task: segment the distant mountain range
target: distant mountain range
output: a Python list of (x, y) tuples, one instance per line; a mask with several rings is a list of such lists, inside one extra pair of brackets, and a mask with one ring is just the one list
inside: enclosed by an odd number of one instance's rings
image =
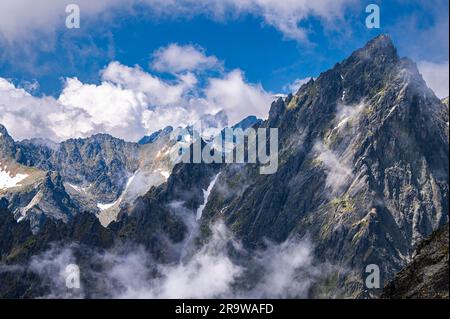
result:
[[(153, 186), (157, 186), (166, 181), (173, 167), (169, 155), (170, 147), (176, 142), (169, 139), (173, 128), (169, 127), (144, 137), (137, 143), (125, 142), (106, 134), (98, 134), (89, 138), (71, 139), (58, 144), (41, 139), (27, 140), (16, 142), (9, 135), (5, 127), (0, 124), (0, 162), (2, 178), (0, 186), (0, 196), (8, 200), (8, 207), (18, 221), (29, 220), (35, 233), (47, 218), (69, 222), (77, 212), (90, 212), (98, 216), (103, 225), (107, 226), (117, 215), (120, 209), (132, 203), (139, 196), (143, 195)], [(210, 127), (214, 127), (218, 134), (224, 125), (222, 113), (206, 118)], [(245, 129), (260, 121), (255, 117), (249, 117), (235, 125)]]
[[(224, 264), (223, 272), (236, 275), (223, 291), (216, 287), (208, 297), (351, 297), (360, 298), (379, 296), (382, 287), (413, 259), (414, 251), (423, 240), (448, 222), (449, 139), (448, 102), (439, 100), (427, 86), (414, 63), (406, 58), (400, 58), (390, 38), (382, 34), (315, 79), (305, 84), (295, 93), (273, 102), (267, 121), (248, 117), (234, 127), (279, 128), (279, 169), (274, 175), (260, 175), (256, 164), (171, 164), (169, 150), (175, 141), (170, 139), (172, 126), (145, 137), (138, 143), (131, 143), (103, 134), (83, 139), (71, 139), (58, 144), (42, 140), (14, 141), (0, 124), (0, 261), (6, 270), (0, 270), (0, 297), (21, 297), (58, 296), (64, 290), (68, 297), (79, 296), (60, 288), (55, 293), (54, 283), (30, 265), (57, 245), (71, 248), (73, 260), (91, 270), (99, 259), (97, 253), (121, 256), (118, 252), (128, 245), (137, 245), (148, 254), (152, 271), (147, 280), (152, 282), (170, 274), (173, 266), (184, 267), (193, 263), (201, 267), (204, 261), (220, 257)], [(83, 297), (111, 296), (106, 284), (91, 274), (83, 279)], [(382, 282), (380, 289), (369, 289), (364, 285), (365, 267), (370, 264), (379, 265)], [(268, 270), (290, 275), (289, 280), (280, 279), (276, 282), (287, 287), (258, 294), (266, 285)], [(226, 113), (201, 119), (210, 124), (212, 137), (222, 129)], [(287, 258), (300, 257), (281, 266), (265, 260), (275, 252), (290, 252), (277, 259), (281, 263)], [(189, 274), (186, 268), (177, 268), (181, 277)], [(152, 285), (148, 296), (159, 296)], [(211, 265), (223, 265), (218, 260)]]

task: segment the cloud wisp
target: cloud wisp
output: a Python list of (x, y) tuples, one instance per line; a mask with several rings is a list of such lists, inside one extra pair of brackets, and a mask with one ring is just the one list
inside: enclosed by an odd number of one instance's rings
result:
[[(268, 243), (266, 249), (250, 254), (244, 250), (241, 244), (236, 241), (223, 223), (219, 222), (211, 226), (212, 235), (209, 241), (190, 255), (177, 262), (165, 264), (155, 262), (148, 252), (138, 246), (101, 252), (92, 250), (88, 252), (83, 248), (72, 245), (63, 247), (55, 245), (43, 254), (33, 257), (28, 266), (2, 268), (1, 272), (30, 271), (39, 276), (40, 280), (51, 289), (41, 298), (167, 298), (171, 299), (184, 298), (192, 299), (203, 298), (308, 298), (311, 287), (328, 276), (332, 270), (331, 265), (314, 263), (313, 248), (308, 240), (291, 239), (281, 244)], [(65, 286), (66, 280), (64, 276), (68, 265), (76, 263), (77, 249), (90, 257), (89, 262), (80, 265), (81, 285), (80, 289), (69, 289)], [(245, 261), (236, 259), (235, 254), (230, 254), (230, 247), (246, 258), (251, 258)], [(248, 273), (253, 273), (252, 280), (248, 280)]]
[[(145, 10), (144, 14), (168, 19), (181, 18), (189, 18), (200, 15), (216, 20), (223, 20), (232, 19), (245, 15), (251, 15), (259, 17), (268, 25), (272, 26), (282, 33), (287, 39), (293, 39), (299, 41), (306, 41), (308, 36), (307, 28), (300, 25), (310, 17), (316, 17), (324, 24), (334, 24), (336, 19), (342, 19), (344, 15), (344, 9), (354, 0), (320, 0), (316, 1), (300, 0), (287, 0), (283, 1), (271, 0), (225, 0), (221, 1), (203, 0), (178, 0), (174, 1), (158, 0), (134, 0), (130, 1), (118, 0), (99, 0), (95, 1), (80, 0), (76, 1), (87, 20), (98, 20), (100, 15), (107, 19), (124, 12), (128, 14), (136, 14)], [(10, 42), (20, 41), (25, 39), (29, 40), (38, 33), (43, 34), (54, 34), (60, 25), (64, 25), (65, 13), (65, 7), (74, 1), (64, 0), (40, 0), (36, 1), (22, 0), (5, 0), (0, 3), (0, 37)], [(133, 10), (138, 6), (142, 10)]]
[(435, 63), (426, 61), (422, 61), (418, 64), (418, 68), (424, 79), (429, 87), (435, 92), (436, 96), (442, 99), (449, 96), (449, 62)]
[(199, 71), (211, 69), (220, 69), (222, 62), (218, 60), (215, 56), (207, 56), (204, 49), (198, 46), (188, 45), (171, 44), (166, 47), (161, 48), (152, 54), (153, 60), (151, 65), (154, 70), (161, 72), (175, 73), (175, 74), (187, 71)]

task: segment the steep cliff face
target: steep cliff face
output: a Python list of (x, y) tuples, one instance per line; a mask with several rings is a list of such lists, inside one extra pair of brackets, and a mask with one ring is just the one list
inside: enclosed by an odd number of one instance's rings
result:
[(66, 191), (63, 184), (61, 176), (55, 172), (47, 172), (44, 178), (31, 186), (26, 188), (9, 190), (6, 194), (9, 201), (9, 207), (14, 208), (14, 215), (17, 221), (21, 222), (25, 220), (29, 220), (33, 232), (37, 233), (48, 217), (49, 218), (66, 223), (70, 221), (78, 212), (80, 208), (72, 199)]
[(443, 103), (445, 107), (442, 110), (440, 114), (443, 121), (447, 123), (447, 127), (446, 131), (447, 137), (447, 141), (449, 138), (449, 97), (442, 99), (442, 103)]
[[(309, 236), (314, 244), (316, 259), (336, 265), (338, 279), (337, 286), (328, 289), (342, 291), (345, 296), (363, 297), (377, 294), (364, 286), (365, 267), (370, 264), (379, 265), (384, 283), (409, 262), (417, 243), (448, 221), (448, 162), (449, 146), (447, 137), (448, 125), (442, 116), (445, 106), (426, 85), (413, 62), (399, 57), (389, 37), (380, 36), (325, 73), (301, 87), (297, 94), (274, 102), (267, 120), (261, 126), (279, 128), (279, 169), (273, 175), (260, 175), (257, 165), (225, 165), (214, 171), (208, 170), (208, 165), (179, 165), (168, 183), (150, 191), (117, 227), (122, 232), (127, 229), (127, 238), (143, 240), (148, 237), (151, 221), (159, 220), (158, 225), (179, 225), (165, 229), (179, 237), (172, 240), (181, 241), (184, 233), (182, 219), (167, 208), (171, 202), (183, 203), (183, 207), (191, 209), (185, 214), (191, 214), (201, 205), (201, 193), (219, 172), (217, 179), (202, 212), (200, 237), (207, 236), (210, 223), (221, 218), (248, 249), (264, 247), (267, 239), (279, 244), (294, 235)], [(195, 194), (196, 201), (185, 200), (186, 194)], [(178, 188), (168, 187), (177, 182)]]
[(161, 137), (166, 136), (172, 132), (174, 127), (168, 126), (167, 127), (161, 130), (159, 130), (151, 134), (152, 135), (144, 136), (143, 138), (138, 141), (138, 144), (143, 145), (152, 143), (159, 139)]
[(398, 299), (412, 298), (427, 299), (436, 299), (449, 298), (449, 224), (436, 231), (428, 238), (419, 244), (413, 258), (412, 262), (397, 274), (393, 280), (387, 284), (382, 293), (381, 298)]
[(106, 134), (98, 134), (86, 139), (71, 139), (56, 145), (52, 146), (34, 141), (26, 141), (18, 144), (18, 161), (24, 165), (36, 167), (45, 170), (57, 171), (63, 177), (64, 181), (78, 187), (82, 188), (92, 196), (97, 202), (111, 202), (115, 200), (125, 187), (128, 178), (138, 167), (138, 145), (134, 143), (128, 143)]
[(6, 129), (3, 125), (0, 124), (0, 153), (1, 157), (0, 158), (6, 159), (7, 158), (13, 158), (15, 154), (15, 145), (14, 141), (8, 133)]
[[(59, 270), (48, 269), (50, 276), (42, 276), (38, 269), (45, 268), (45, 263), (51, 262), (58, 263), (57, 256), (52, 255), (53, 251), (58, 252), (70, 247), (75, 255), (80, 266), (86, 269), (92, 266), (92, 253), (97, 252), (103, 252), (114, 244), (114, 235), (108, 230), (102, 227), (97, 219), (93, 214), (85, 213), (80, 213), (75, 216), (67, 223), (57, 220), (46, 218), (37, 233), (31, 233), (32, 225), (28, 220), (18, 223), (11, 212), (7, 210), (8, 203), (0, 198), (0, 230), (2, 234), (0, 238), (0, 297), (5, 298), (36, 298), (44, 296), (51, 297), (55, 289), (52, 279), (60, 277)], [(44, 254), (44, 259), (35, 261), (36, 256)], [(86, 278), (87, 282), (94, 280), (91, 278)], [(67, 264), (61, 264), (62, 270)], [(34, 262), (37, 267), (30, 267)], [(75, 293), (72, 297), (78, 297)]]
[(366, 264), (378, 264), (386, 280), (402, 268), (410, 258), (417, 243), (448, 221), (448, 162), (449, 146), (446, 132), (448, 125), (440, 115), (445, 106), (426, 86), (412, 61), (399, 58), (389, 36), (380, 36), (325, 73), (301, 87), (296, 95), (276, 101), (271, 108), (269, 118), (263, 125), (267, 127), (278, 127), (280, 136), (279, 169), (275, 174), (267, 176), (259, 175), (256, 167), (249, 166), (224, 168), (211, 195), (211, 199), (205, 209), (205, 223), (216, 218), (224, 218), (229, 226), (248, 246), (255, 247), (262, 244), (265, 237), (280, 243), (293, 233), (311, 236), (316, 244), (316, 255), (323, 260), (329, 260), (351, 271), (353, 275), (347, 277), (346, 288), (350, 294), (359, 295), (364, 289), (361, 278)]
[[(2, 204), (18, 217), (16, 209), (27, 207), (33, 213), (19, 224), (3, 213), (3, 228), (11, 232), (2, 243), (1, 260), (26, 261), (30, 256), (44, 251), (52, 241), (77, 242), (106, 249), (131, 242), (143, 246), (157, 262), (168, 263), (179, 262), (187, 253), (184, 244), (190, 241), (189, 249), (199, 249), (211, 234), (211, 224), (219, 220), (226, 224), (236, 240), (242, 243), (246, 252), (232, 257), (243, 264), (253, 251), (266, 248), (268, 242), (279, 244), (292, 237), (309, 238), (314, 250), (315, 261), (332, 265), (333, 272), (326, 281), (315, 286), (316, 295), (330, 295), (339, 290), (340, 296), (366, 297), (378, 294), (364, 287), (365, 267), (370, 264), (379, 265), (383, 285), (410, 261), (417, 246), (425, 238), (448, 221), (448, 170), (449, 152), (447, 106), (438, 99), (426, 85), (413, 62), (399, 56), (389, 37), (379, 36), (328, 71), (305, 84), (296, 93), (273, 103), (267, 120), (261, 123), (254, 118), (249, 119), (250, 125), (279, 129), (279, 165), (276, 174), (261, 175), (257, 164), (212, 165), (208, 164), (179, 164), (174, 167), (169, 160), (171, 142), (166, 135), (144, 145), (123, 142), (106, 135), (98, 135), (88, 139), (70, 140), (57, 145), (34, 141), (15, 143), (0, 126), (0, 152), (16, 169), (8, 172), (8, 183), (19, 174), (29, 174), (17, 187), (0, 189), (0, 196), (9, 199)], [(24, 226), (37, 224), (41, 230), (21, 236)], [(95, 211), (106, 228), (102, 227), (94, 214), (80, 214), (82, 210)], [(39, 219), (52, 213), (57, 217), (50, 220)], [(28, 290), (23, 290), (39, 296), (39, 288)], [(9, 295), (10, 289), (0, 289), (0, 295)], [(19, 277), (9, 278), (9, 284)]]
[(186, 253), (178, 246), (192, 233), (190, 228), (195, 221), (195, 212), (204, 200), (203, 190), (207, 189), (210, 182), (219, 171), (220, 164), (177, 164), (167, 182), (159, 186), (152, 187), (148, 193), (138, 198), (133, 206), (122, 210), (117, 222), (111, 223), (108, 227), (124, 241), (136, 242), (146, 247), (155, 259), (166, 262), (178, 261), (181, 255)]
[(97, 215), (105, 227), (114, 219), (122, 207), (133, 203), (137, 197), (145, 194), (151, 187), (165, 182), (173, 167), (169, 159), (170, 140), (169, 131), (154, 140), (151, 144), (141, 145), (134, 143), (129, 143), (105, 134), (99, 134), (85, 139), (71, 139), (57, 144), (49, 141), (35, 139), (16, 142), (9, 136), (5, 128), (0, 125), (0, 161), (1, 171), (0, 196), (8, 199), (10, 209), (18, 220), (31, 219), (33, 231), (37, 231), (47, 217), (67, 222), (78, 212), (89, 212)]

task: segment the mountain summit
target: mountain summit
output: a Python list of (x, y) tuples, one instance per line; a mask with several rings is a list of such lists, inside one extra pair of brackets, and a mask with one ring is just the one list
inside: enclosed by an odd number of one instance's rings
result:
[[(365, 267), (370, 264), (378, 264), (385, 279), (389, 278), (409, 261), (417, 243), (448, 221), (448, 163), (449, 145), (447, 137), (448, 125), (440, 115), (445, 106), (426, 85), (413, 62), (399, 57), (390, 37), (383, 35), (374, 39), (330, 70), (321, 74), (318, 78), (303, 85), (295, 95), (273, 102), (269, 117), (264, 126), (279, 127), (280, 143), (279, 149), (280, 167), (276, 174), (265, 177), (257, 176), (251, 166), (239, 169), (228, 167), (224, 168), (212, 192), (203, 214), (210, 220), (223, 216), (227, 224), (248, 246), (257, 247), (267, 238), (281, 243), (294, 234), (311, 236), (316, 246), (316, 257), (350, 269), (344, 282), (346, 292), (359, 296), (363, 293), (371, 294), (362, 284)], [(227, 189), (226, 193), (221, 192), (221, 188)]]
[[(57, 203), (66, 202), (71, 216), (73, 207), (92, 200), (104, 200), (101, 213), (96, 213), (103, 219), (102, 238), (114, 238), (117, 244), (136, 243), (144, 247), (155, 261), (174, 264), (194, 257), (196, 252), (206, 253), (210, 248), (201, 247), (215, 236), (214, 225), (221, 221), (232, 235), (229, 263), (252, 264), (252, 257), (273, 246), (280, 247), (298, 238), (307, 238), (312, 247), (314, 264), (328, 265), (325, 278), (316, 279), (307, 294), (312, 297), (336, 296), (371, 297), (381, 292), (365, 286), (366, 266), (373, 265), (379, 266), (382, 286), (411, 261), (417, 245), (433, 232), (448, 222), (449, 160), (448, 120), (441, 115), (449, 110), (426, 85), (413, 61), (399, 56), (389, 36), (382, 34), (354, 52), (346, 59), (302, 86), (295, 95), (279, 99), (272, 104), (268, 119), (256, 125), (263, 128), (279, 128), (278, 171), (271, 175), (259, 175), (257, 165), (178, 164), (172, 167), (167, 162), (168, 137), (158, 138), (155, 143), (141, 145), (128, 143), (106, 136), (64, 141), (57, 149), (39, 149), (20, 143), (12, 144), (11, 139), (0, 136), (0, 149), (5, 157), (16, 160), (21, 169), (37, 169), (45, 185), (53, 184), (58, 191), (62, 182), (68, 193), (73, 194), (74, 204), (61, 192)], [(25, 248), (28, 256), (43, 252), (43, 246), (26, 246), (24, 242), (37, 240), (39, 232), (5, 245), (1, 252), (2, 260), (14, 261)], [(28, 205), (33, 196), (25, 192), (26, 196), (7, 189), (8, 209), (17, 209)], [(87, 219), (82, 216), (68, 219), (67, 226), (46, 226), (43, 231), (52, 233), (59, 227), (78, 229)], [(95, 238), (100, 226), (91, 224), (83, 238)], [(155, 173), (163, 171), (165, 178), (155, 178)], [(255, 284), (250, 275), (244, 285)], [(17, 233), (22, 225), (9, 228)], [(42, 174), (54, 170), (59, 174)], [(300, 297), (294, 293), (288, 297)]]

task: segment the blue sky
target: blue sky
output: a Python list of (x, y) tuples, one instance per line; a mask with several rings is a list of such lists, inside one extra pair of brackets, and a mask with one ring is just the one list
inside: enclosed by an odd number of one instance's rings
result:
[[(180, 0), (174, 5), (158, 0), (135, 0), (126, 2), (119, 0), (100, 0), (95, 6), (86, 0), (70, 1), (79, 4), (81, 11), (81, 29), (66, 29), (64, 23), (66, 15), (62, 1), (50, 0), (29, 1), (21, 0), (4, 0), (0, 6), (0, 76), (18, 89), (23, 88), (34, 97), (42, 99), (48, 96), (59, 103), (68, 78), (77, 78), (82, 85), (99, 85), (108, 80), (118, 85), (118, 80), (102, 76), (102, 72), (114, 61), (125, 67), (132, 67), (170, 84), (179, 83), (181, 72), (154, 69), (155, 53), (174, 44), (182, 48), (194, 48), (204, 56), (218, 62), (208, 68), (181, 70), (194, 75), (197, 88), (187, 90), (183, 94), (203, 99), (212, 79), (230, 78), (233, 71), (239, 70), (241, 78), (234, 77), (257, 91), (269, 94), (286, 93), (294, 89), (293, 82), (319, 75), (379, 33), (387, 33), (391, 35), (402, 56), (408, 56), (416, 61), (429, 84), (439, 96), (448, 95), (448, 1), (401, 0), (379, 1), (333, 0), (315, 1), (313, 5), (303, 0), (272, 1), (268, 0), (227, 0), (219, 5), (213, 1)], [(381, 29), (367, 29), (365, 25), (365, 7), (371, 3), (379, 4), (381, 11)], [(72, 134), (79, 135), (90, 134), (91, 129)], [(255, 97), (248, 100), (261, 102), (266, 100)], [(223, 98), (211, 91), (210, 95), (216, 99)], [(131, 88), (129, 81), (121, 87)]]

